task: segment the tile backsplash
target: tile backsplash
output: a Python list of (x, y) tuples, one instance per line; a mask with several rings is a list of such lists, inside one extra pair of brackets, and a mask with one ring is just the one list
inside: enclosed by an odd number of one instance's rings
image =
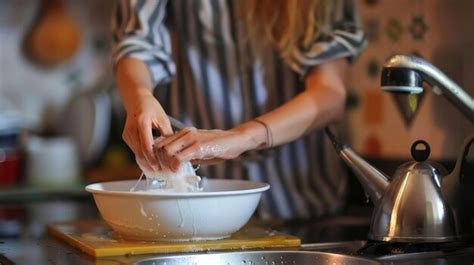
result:
[(437, 67), (458, 84), (465, 89), (469, 95), (474, 96), (474, 76), (472, 72), (474, 68), (474, 28), (470, 26), (474, 24), (474, 1), (468, 0), (449, 1), (439, 0), (357, 0), (361, 22), (368, 36), (369, 46), (352, 67), (351, 74), (351, 95), (360, 103), (348, 111), (348, 120), (351, 130), (351, 141), (355, 149), (365, 155), (386, 158), (408, 158), (411, 144), (418, 139), (425, 139), (431, 146), (432, 159), (455, 159), (465, 138), (470, 133), (474, 133), (473, 124), (466, 118), (443, 97), (435, 95), (429, 86), (420, 98), (413, 97), (408, 99), (411, 107), (416, 107), (417, 111), (411, 119), (406, 120), (398, 108), (395, 96), (380, 89), (380, 75), (382, 66), (387, 57), (397, 53), (418, 55)]

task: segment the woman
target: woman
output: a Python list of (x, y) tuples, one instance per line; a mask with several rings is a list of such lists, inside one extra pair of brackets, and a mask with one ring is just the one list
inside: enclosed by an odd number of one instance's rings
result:
[[(353, 2), (342, 0), (247, 1), (231, 0), (188, 1), (184, 0), (164, 1), (123, 1), (119, 2), (114, 22), (114, 58), (117, 84), (127, 112), (127, 118), (123, 137), (143, 166), (155, 170), (167, 168), (175, 170), (182, 161), (220, 162), (213, 166), (202, 166), (199, 174), (203, 176), (245, 179), (270, 183), (273, 188), (264, 194), (259, 212), (261, 218), (306, 218), (332, 213), (343, 205), (346, 179), (333, 153), (327, 152), (323, 135), (315, 131), (340, 120), (343, 115), (346, 92), (344, 82), (349, 60), (357, 56), (366, 44), (361, 30), (357, 27)], [(167, 114), (199, 129), (186, 129), (173, 134)], [(167, 98), (159, 103), (153, 95), (153, 89), (169, 83), (171, 87)], [(156, 129), (167, 138), (153, 145), (152, 129)]]

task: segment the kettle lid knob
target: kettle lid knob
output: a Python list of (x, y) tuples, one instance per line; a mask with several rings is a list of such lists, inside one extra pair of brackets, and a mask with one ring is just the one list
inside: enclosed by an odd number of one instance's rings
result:
[[(430, 154), (430, 147), (428, 143), (426, 141), (422, 140), (418, 140), (414, 142), (411, 147), (411, 154), (414, 160), (415, 160), (418, 162), (422, 162), (427, 160)], [(416, 148), (420, 145), (424, 145), (424, 149), (420, 149)]]

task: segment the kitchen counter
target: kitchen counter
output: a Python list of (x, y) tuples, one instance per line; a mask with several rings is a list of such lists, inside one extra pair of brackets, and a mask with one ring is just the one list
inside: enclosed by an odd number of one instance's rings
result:
[[(38, 192), (23, 192), (30, 199), (17, 197), (12, 199), (6, 199), (5, 195), (0, 200), (0, 264), (8, 264), (12, 262), (20, 264), (88, 264), (94, 262), (94, 258), (73, 248), (62, 241), (46, 233), (46, 225), (53, 222), (57, 222), (84, 219), (99, 219), (100, 217), (92, 198), (89, 194), (77, 192), (62, 193), (52, 192), (46, 196), (40, 196)], [(289, 222), (273, 221), (265, 222), (265, 225), (286, 233), (296, 235), (301, 238), (303, 244), (308, 243), (329, 242), (353, 240), (364, 240), (368, 231), (369, 218), (371, 209), (369, 205), (360, 207), (351, 207), (336, 217), (328, 218), (310, 222), (297, 221)]]
[[(156, 257), (156, 254), (148, 255), (124, 256), (97, 258), (88, 255), (72, 247), (66, 243), (46, 233), (46, 225), (53, 222), (87, 219), (100, 219), (99, 215), (91, 196), (86, 193), (70, 193), (68, 194), (50, 194), (51, 196), (36, 197), (32, 200), (20, 200), (0, 201), (0, 264), (124, 264), (133, 263), (141, 259)], [(354, 254), (354, 251), (364, 244), (368, 231), (372, 204), (347, 207), (343, 212), (333, 217), (309, 221), (298, 221), (284, 222), (275, 220), (264, 223), (270, 227), (300, 237), (303, 245), (303, 250), (324, 251), (335, 253)], [(344, 242), (348, 242), (344, 249), (327, 243), (332, 242)], [(433, 260), (416, 263), (419, 264), (433, 264)], [(470, 261), (469, 265), (474, 264), (474, 255)], [(406, 264), (389, 262), (381, 264)], [(459, 264), (459, 263), (444, 263), (439, 264)]]

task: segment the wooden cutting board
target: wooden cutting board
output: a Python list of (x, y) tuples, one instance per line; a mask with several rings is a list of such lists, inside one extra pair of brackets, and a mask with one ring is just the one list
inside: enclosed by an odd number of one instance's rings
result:
[(76, 221), (52, 224), (48, 225), (48, 232), (53, 235), (58, 237), (75, 247), (95, 257), (142, 254), (161, 253), (194, 252), (213, 250), (222, 250), (282, 248), (300, 247), (301, 242), (298, 237), (286, 234), (267, 228), (252, 221), (236, 233), (232, 234), (230, 238), (218, 240), (204, 241), (178, 242), (154, 242), (132, 241), (121, 239), (102, 221), (98, 220), (82, 220)]

